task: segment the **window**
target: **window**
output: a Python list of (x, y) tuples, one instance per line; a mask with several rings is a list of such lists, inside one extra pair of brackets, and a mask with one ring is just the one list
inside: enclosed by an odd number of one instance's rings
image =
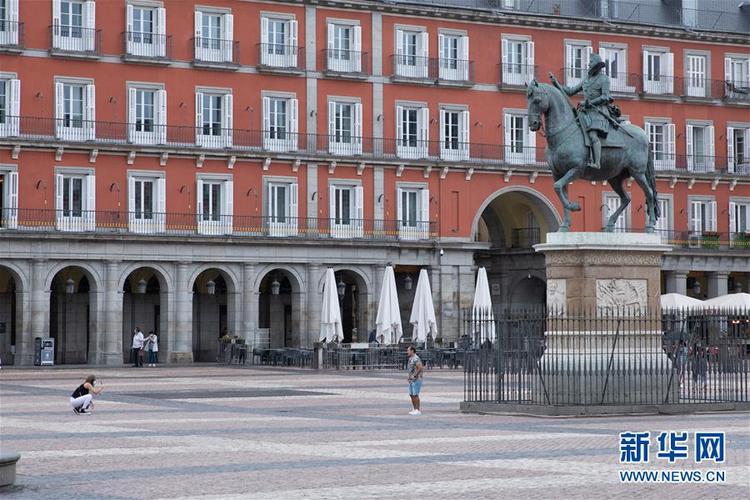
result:
[(409, 158), (414, 159), (427, 157), (428, 153), (429, 109), (425, 107), (409, 106), (404, 106), (398, 105), (396, 108), (396, 131), (397, 155), (402, 158)]
[(229, 13), (208, 11), (195, 11), (195, 60), (200, 61), (218, 63), (228, 63), (235, 62), (233, 52), (234, 48), (233, 33), (233, 15)]
[(56, 82), (56, 138), (73, 141), (89, 141), (95, 139), (95, 85), (73, 82)]
[(127, 4), (127, 23), (126, 44), (127, 54), (135, 56), (161, 58), (166, 57), (166, 9)]
[(682, 17), (683, 25), (690, 27), (694, 27), (697, 26), (697, 16), (698, 4), (697, 0), (682, 0)]
[(565, 79), (566, 85), (571, 86), (578, 84), (586, 77), (588, 66), (590, 56), (592, 52), (592, 48), (588, 42), (583, 43), (566, 43)]
[(686, 56), (686, 64), (685, 87), (684, 91), (687, 96), (696, 97), (707, 97), (707, 56), (690, 54)]
[(429, 190), (425, 187), (397, 187), (397, 214), (400, 238), (405, 239), (425, 239), (429, 237)]
[(440, 109), (440, 150), (441, 158), (450, 161), (455, 161), (468, 160), (469, 156), (469, 110)]
[(655, 227), (656, 232), (660, 235), (663, 243), (668, 243), (672, 240), (671, 233), (673, 229), (672, 224), (672, 219), (671, 198), (663, 197), (659, 196), (657, 200), (660, 212), (660, 216), (657, 220)]
[(298, 130), (297, 126), (298, 100), (294, 98), (283, 96), (263, 96), (263, 126), (264, 148), (271, 151), (293, 151), (297, 150), (298, 144)]
[[(619, 196), (614, 193), (605, 193), (604, 196), (605, 203), (607, 210), (603, 212), (603, 226), (607, 225), (609, 217), (620, 207), (621, 201)], [(617, 220), (614, 227), (615, 232), (626, 232), (630, 226), (630, 206), (628, 206), (620, 215)]]
[(197, 199), (196, 206), (197, 210), (198, 232), (202, 234), (231, 234), (233, 225), (233, 182), (231, 176), (199, 176), (197, 180)]
[(341, 238), (349, 238), (362, 237), (363, 233), (363, 189), (361, 186), (342, 183), (336, 183), (329, 186), (329, 212), (331, 236)]
[(729, 98), (747, 100), (747, 91), (750, 86), (750, 58), (746, 57), (732, 56), (727, 56), (725, 59), (725, 78), (726, 86), (725, 96)]
[(282, 17), (264, 17), (261, 18), (261, 64), (274, 67), (291, 68), (296, 68), (298, 65), (298, 49), (297, 45), (298, 31), (298, 24), (296, 20)]
[(296, 182), (284, 181), (271, 181), (267, 183), (267, 214), (269, 226), (269, 234), (272, 236), (292, 236), (297, 234), (298, 226), (297, 196), (297, 186)]
[(362, 105), (359, 103), (349, 102), (329, 101), (329, 152), (334, 154), (351, 155), (357, 155), (362, 153)]
[(146, 88), (131, 88), (129, 90), (129, 116), (128, 120), (129, 136), (129, 141), (138, 144), (166, 144), (167, 121), (166, 116), (166, 91), (162, 89)]
[(20, 131), (19, 127), (20, 121), (20, 80), (12, 78), (0, 78), (0, 137), (18, 136)]
[(53, 48), (66, 51), (83, 52), (92, 52), (96, 51), (95, 4), (94, 0), (53, 0)]
[(95, 231), (95, 178), (94, 173), (73, 171), (64, 171), (56, 174), (56, 198), (57, 226), (59, 230), (68, 231)]
[(17, 45), (19, 41), (18, 35), (19, 31), (18, 14), (18, 0), (0, 0), (0, 46), (9, 45)]
[(131, 232), (146, 233), (164, 232), (166, 204), (165, 178), (149, 172), (131, 174), (128, 179), (128, 199), (129, 227)]
[(674, 61), (672, 52), (649, 50), (643, 50), (643, 88), (645, 93), (654, 94), (672, 94), (674, 89), (673, 75)]
[(705, 199), (695, 200), (690, 201), (690, 206), (691, 222), (690, 220), (691, 231), (693, 235), (699, 236), (706, 232), (716, 232), (716, 218), (717, 208), (716, 201)]
[(670, 123), (660, 122), (653, 122), (645, 121), (645, 130), (649, 138), (649, 143), (651, 147), (651, 154), (653, 155), (654, 167), (657, 170), (674, 170), (676, 165), (675, 144), (675, 125)]
[(410, 78), (428, 78), (429, 54), (429, 45), (427, 32), (421, 31), (397, 29), (396, 32), (396, 48), (395, 75)]
[(750, 128), (732, 127), (727, 127), (727, 143), (728, 171), (736, 173), (750, 173)]
[(619, 9), (618, 0), (598, 0), (599, 15), (604, 18), (617, 18), (619, 14)]
[(439, 48), (440, 52), (439, 65), (439, 78), (444, 80), (459, 81), (469, 81), (470, 77), (469, 72), (469, 38), (465, 35), (442, 34), (442, 32), (439, 36)]
[[(733, 246), (736, 240), (740, 239), (740, 235), (746, 235), (750, 234), (750, 201), (729, 201), (729, 222), (730, 242)], [(742, 239), (743, 245), (746, 245), (746, 239)]]
[(532, 163), (536, 163), (536, 135), (528, 130), (528, 118), (525, 112), (509, 112), (504, 115), (505, 147), (505, 162), (510, 163), (519, 164)]
[(18, 218), (18, 174), (15, 167), (5, 167), (0, 164), (0, 229), (4, 228), (13, 229), (17, 228)]
[(227, 148), (232, 146), (233, 132), (233, 122), (232, 118), (233, 104), (232, 94), (209, 90), (196, 92), (196, 145), (211, 148)]
[(711, 125), (704, 125), (686, 124), (686, 131), (687, 159), (687, 166), (688, 170), (699, 172), (706, 172), (714, 170), (714, 127)]
[(328, 38), (327, 45), (328, 49), (327, 56), (327, 67), (329, 71), (344, 72), (362, 72), (361, 35), (361, 27), (356, 25), (350, 25), (329, 23), (327, 26), (327, 34)]
[(605, 64), (604, 70), (610, 78), (610, 90), (617, 92), (626, 92), (631, 93), (635, 92), (635, 88), (628, 85), (627, 60), (627, 50), (625, 47), (607, 46), (600, 46), (599, 54)]
[(512, 39), (502, 38), (502, 84), (521, 86), (528, 83), (535, 77), (534, 54), (534, 42), (529, 40), (519, 39)]

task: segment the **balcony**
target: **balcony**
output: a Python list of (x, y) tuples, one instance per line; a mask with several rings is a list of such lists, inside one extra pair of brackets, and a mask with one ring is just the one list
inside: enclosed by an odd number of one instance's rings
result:
[(24, 35), (24, 23), (15, 21), (0, 20), (0, 52), (18, 52), (22, 51), (24, 47), (23, 43)]
[(750, 252), (750, 233), (735, 233), (711, 231), (667, 230), (656, 231), (662, 236), (663, 242), (677, 248), (700, 250), (736, 250)]
[(499, 77), (498, 88), (521, 88), (525, 90), (525, 86), (532, 81), (536, 77), (538, 65), (531, 65), (511, 63), (499, 63)]
[(444, 58), (432, 59), (432, 66), (436, 65), (438, 69), (437, 74), (437, 83), (440, 85), (470, 87), (474, 85), (474, 61), (458, 59)]
[(430, 58), (426, 57), (405, 55), (403, 54), (395, 54), (391, 56), (392, 72), (391, 77), (393, 81), (408, 83), (414, 83), (433, 84), (435, 79), (430, 77)]
[(438, 58), (432, 58), (399, 54), (391, 55), (392, 71), (391, 78), (394, 82), (424, 84), (429, 85), (435, 84), (447, 86), (469, 87), (474, 85), (474, 61), (458, 59)]
[(137, 62), (155, 64), (169, 64), (171, 56), (172, 42), (172, 35), (165, 35), (130, 31), (122, 32), (123, 46), (123, 60), (131, 62)]
[(304, 71), (304, 47), (289, 45), (261, 43), (258, 46), (259, 55), (258, 56), (259, 63), (258, 70), (264, 72), (294, 74), (302, 74)]
[(101, 30), (92, 28), (56, 24), (49, 27), (50, 33), (50, 54), (58, 56), (84, 58), (98, 58), (101, 54)]
[(62, 232), (119, 235), (125, 234), (163, 236), (194, 236), (223, 234), (238, 238), (257, 239), (271, 239), (280, 238), (310, 241), (353, 240), (369, 241), (428, 240), (436, 238), (437, 222), (360, 219), (337, 220), (325, 218), (301, 218), (282, 216), (271, 216), (209, 215), (189, 213), (156, 212), (98, 211), (79, 210), (75, 212), (45, 209), (23, 209), (3, 209), (0, 219), (0, 237), (7, 231), (30, 233)]
[(361, 79), (366, 78), (369, 73), (369, 66), (368, 53), (357, 51), (338, 49), (325, 49), (323, 53), (326, 64), (326, 69), (324, 73), (326, 76)]
[(728, 102), (742, 104), (750, 104), (750, 81), (738, 81), (732, 82), (726, 81), (722, 81), (723, 87), (723, 97), (727, 103)]
[(235, 70), (239, 68), (239, 41), (202, 37), (195, 37), (190, 40), (194, 50), (194, 54), (192, 63), (194, 67), (212, 69)]

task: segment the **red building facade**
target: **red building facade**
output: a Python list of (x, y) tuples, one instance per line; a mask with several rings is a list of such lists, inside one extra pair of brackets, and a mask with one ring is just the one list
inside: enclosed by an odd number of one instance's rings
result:
[[(346, 340), (365, 340), (374, 323), (382, 266), (395, 264), (407, 326), (411, 286), (421, 266), (429, 268), (445, 342), (459, 336), (461, 309), (471, 304), (475, 266), (487, 265), (495, 303), (521, 305), (545, 302), (543, 258), (530, 247), (558, 228), (561, 211), (544, 158), (545, 137), (527, 130), (525, 83), (551, 72), (568, 85), (582, 78), (591, 52), (606, 59), (615, 98), (629, 121), (646, 129), (651, 138), (662, 211), (659, 230), (674, 249), (664, 261), (664, 290), (712, 296), (747, 287), (750, 265), (750, 54), (747, 35), (534, 15), (376, 2), (110, 1), (55, 0), (30, 3), (6, 0), (0, 39), (0, 174), (2, 201), (0, 243), (0, 324), (5, 324), (0, 353), (30, 364), (34, 337), (55, 337), (58, 362), (122, 363), (133, 327), (159, 331), (169, 360), (212, 359), (218, 336), (230, 332), (258, 346), (310, 346), (315, 340), (324, 268), (335, 267), (342, 294)], [(617, 198), (608, 186), (577, 181), (569, 194), (584, 207), (574, 218), (573, 231), (598, 231)], [(645, 201), (639, 189), (629, 189), (633, 199), (618, 230), (643, 230)]]

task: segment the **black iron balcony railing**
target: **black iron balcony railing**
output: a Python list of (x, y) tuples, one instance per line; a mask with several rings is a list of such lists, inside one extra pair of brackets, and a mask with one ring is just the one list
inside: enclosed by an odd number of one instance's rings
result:
[(172, 46), (172, 36), (160, 34), (131, 31), (127, 31), (122, 33), (124, 55), (131, 57), (142, 59), (161, 60), (168, 60), (171, 58)]
[(54, 24), (49, 27), (50, 33), (50, 46), (53, 52), (88, 55), (89, 56), (97, 56), (101, 55), (101, 36), (102, 32), (100, 29), (88, 28), (78, 26), (59, 24)]
[(337, 73), (370, 74), (369, 54), (365, 52), (339, 49), (324, 49), (323, 54), (325, 60), (326, 70), (330, 72)]
[(537, 76), (538, 65), (533, 65), (510, 63), (499, 63), (499, 83), (501, 86), (522, 87), (530, 82)]
[(201, 235), (231, 235), (235, 237), (258, 238), (287, 238), (309, 240), (366, 240), (371, 241), (428, 240), (436, 237), (437, 226), (436, 222), (341, 218), (337, 219), (291, 217), (286, 215), (268, 216), (257, 216), (183, 213), (143, 211), (126, 211), (90, 210), (12, 209), (7, 208), (0, 210), (0, 229), (24, 232), (88, 232), (110, 234), (115, 233), (120, 234), (125, 233), (180, 236)]
[(393, 54), (391, 57), (392, 77), (416, 80), (436, 80), (443, 83), (456, 82), (465, 84), (474, 82), (474, 61), (450, 58), (433, 58), (403, 54)]
[(21, 49), (25, 46), (23, 44), (24, 38), (24, 22), (12, 21), (0, 19), (0, 47), (4, 49)]
[(269, 69), (276, 68), (280, 69), (301, 71), (304, 67), (305, 60), (304, 53), (304, 47), (300, 47), (291, 45), (262, 43), (258, 45), (258, 57), (259, 65)]
[[(677, 248), (709, 250), (726, 250), (728, 249), (746, 251), (750, 251), (750, 232), (729, 232), (682, 230), (657, 230), (656, 233), (660, 235), (663, 243), (670, 245)], [(617, 232), (642, 232), (641, 229), (616, 229)]]
[(199, 64), (239, 65), (240, 55), (240, 46), (238, 41), (215, 38), (203, 37), (195, 37), (190, 39), (194, 50), (193, 64)]

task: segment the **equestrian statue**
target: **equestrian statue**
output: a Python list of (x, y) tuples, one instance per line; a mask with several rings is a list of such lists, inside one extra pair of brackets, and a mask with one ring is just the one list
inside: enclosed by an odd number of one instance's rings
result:
[[(646, 200), (646, 232), (654, 232), (659, 213), (653, 161), (649, 146), (649, 139), (644, 130), (629, 123), (621, 123), (619, 107), (612, 105), (613, 100), (609, 91), (609, 77), (601, 71), (605, 64), (595, 52), (590, 58), (587, 77), (580, 83), (571, 87), (562, 86), (551, 72), (551, 85), (532, 80), (527, 89), (529, 128), (533, 133), (541, 129), (547, 140), (545, 158), (553, 173), (555, 190), (563, 206), (564, 216), (558, 231), (568, 232), (571, 221), (571, 211), (580, 211), (580, 206), (568, 198), (568, 184), (579, 178), (592, 181), (607, 181), (620, 199), (620, 206), (608, 218), (604, 231), (612, 232), (619, 217), (631, 201), (630, 196), (623, 190), (623, 182), (631, 176), (644, 192)], [(569, 96), (583, 92), (583, 100), (577, 107), (573, 105)]]

